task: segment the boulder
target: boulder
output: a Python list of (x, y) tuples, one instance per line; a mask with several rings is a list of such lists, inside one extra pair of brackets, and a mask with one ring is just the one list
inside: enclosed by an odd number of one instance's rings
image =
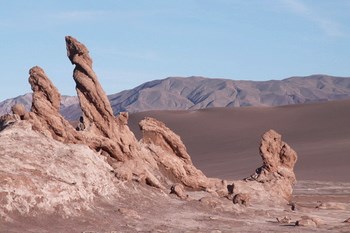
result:
[(307, 216), (302, 216), (300, 220), (296, 221), (295, 225), (297, 226), (310, 227), (318, 227), (320, 224), (321, 223), (320, 220), (313, 217)]
[(233, 202), (234, 204), (238, 204), (242, 205), (247, 206), (249, 202), (249, 196), (248, 194), (238, 193), (240, 194), (236, 194), (233, 198)]
[(26, 114), (27, 114), (27, 112), (23, 104), (16, 104), (12, 106), (11, 110), (13, 114), (17, 114), (21, 119), (24, 119)]
[(171, 188), (171, 190), (170, 194), (173, 194), (177, 195), (180, 199), (186, 199), (188, 198), (188, 194), (187, 196), (186, 193), (182, 184), (174, 184)]

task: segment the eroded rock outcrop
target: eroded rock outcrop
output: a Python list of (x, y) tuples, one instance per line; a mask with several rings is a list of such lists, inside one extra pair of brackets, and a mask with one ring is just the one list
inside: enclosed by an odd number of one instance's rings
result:
[(14, 106), (14, 112), (18, 112), (22, 119), (31, 121), (34, 130), (38, 131), (61, 142), (87, 145), (92, 149), (107, 157), (108, 163), (113, 167), (115, 176), (121, 180), (135, 180), (158, 188), (167, 189), (174, 183), (178, 183), (192, 189), (214, 191), (223, 188), (224, 183), (217, 179), (209, 179), (193, 165), (184, 145), (179, 137), (162, 123), (154, 119), (148, 118), (139, 123), (144, 135), (139, 143), (127, 125), (128, 113), (121, 113), (115, 118), (110, 104), (92, 68), (92, 61), (87, 48), (73, 37), (67, 36), (66, 41), (67, 54), (70, 60), (75, 65), (73, 76), (76, 83), (76, 89), (83, 114), (76, 130), (60, 115), (60, 94), (40, 67), (33, 67), (30, 71), (29, 81), (33, 91), (33, 101), (31, 111), (27, 113), (22, 113), (22, 109)]
[(163, 169), (165, 173), (171, 174), (175, 180), (185, 185), (185, 186), (197, 189), (206, 189), (209, 185), (209, 179), (199, 170), (194, 166), (189, 155), (188, 154), (185, 146), (178, 135), (177, 135), (161, 122), (153, 118), (148, 117), (141, 121), (139, 124), (143, 134), (142, 143), (153, 152), (153, 156), (157, 162)]
[[(84, 204), (84, 208), (88, 208), (90, 201), (97, 195), (110, 195), (116, 192), (112, 182), (127, 181), (136, 181), (156, 188), (174, 192), (182, 199), (188, 198), (185, 191), (204, 190), (212, 194), (200, 201), (214, 207), (223, 203), (219, 198), (224, 196), (228, 197), (228, 186), (226, 181), (207, 177), (195, 167), (180, 137), (158, 120), (151, 118), (146, 118), (139, 123), (144, 137), (138, 142), (128, 126), (128, 113), (121, 113), (115, 118), (110, 104), (92, 68), (92, 60), (86, 47), (74, 38), (66, 36), (67, 56), (75, 66), (73, 74), (83, 115), (76, 130), (60, 113), (60, 94), (41, 68), (36, 66), (30, 70), (29, 82), (33, 91), (32, 107), (30, 112), (25, 112), (21, 106), (13, 106), (13, 113), (0, 118), (0, 130), (17, 123), (23, 139), (12, 131), (1, 132), (0, 137), (5, 140), (12, 137), (30, 145), (30, 136), (36, 145), (30, 148), (24, 147), (19, 150), (19, 156), (25, 157), (25, 153), (30, 153), (34, 158), (33, 163), (29, 157), (23, 160), (23, 172), (17, 175), (10, 172), (7, 168), (0, 170), (0, 174), (6, 181), (1, 186), (6, 199), (1, 199), (9, 212), (15, 210), (27, 213), (34, 209), (52, 211), (52, 207), (74, 205), (81, 199)], [(281, 136), (271, 129), (263, 135), (260, 150), (264, 165), (257, 169), (255, 174), (243, 181), (235, 181), (230, 187), (230, 193), (235, 197), (233, 202), (245, 205), (259, 201), (289, 200), (295, 178), (293, 168), (297, 158), (295, 152), (281, 140)], [(1, 148), (0, 164), (8, 162), (14, 164), (18, 161), (7, 156), (8, 150), (15, 146), (12, 141), (11, 148)], [(15, 202), (16, 194), (10, 193), (13, 186), (24, 191)], [(63, 192), (66, 196), (51, 200), (57, 191)], [(62, 212), (69, 214), (74, 206)], [(17, 206), (25, 206), (24, 212)], [(0, 212), (1, 215), (6, 216), (6, 212)], [(92, 159), (96, 155), (96, 162)], [(30, 128), (38, 132), (33, 132)]]
[(0, 219), (10, 220), (14, 213), (23, 216), (41, 216), (47, 214), (55, 214), (63, 217), (81, 214), (81, 210), (93, 208), (93, 200), (103, 197), (109, 198), (118, 196), (117, 179), (110, 175), (112, 169), (105, 161), (104, 157), (94, 152), (87, 145), (75, 144), (68, 144), (57, 141), (38, 132), (32, 130), (32, 125), (27, 121), (20, 121), (20, 120), (0, 131), (0, 215)]
[(260, 147), (260, 154), (263, 161), (263, 165), (255, 170), (257, 171), (248, 178), (242, 181), (237, 181), (233, 183), (233, 192), (237, 194), (244, 194), (249, 195), (251, 201), (259, 202), (262, 201), (269, 202), (269, 201), (277, 203), (282, 202), (288, 202), (292, 196), (293, 186), (295, 184), (296, 180), (294, 172), (294, 166), (297, 160), (297, 154), (287, 143), (283, 142), (280, 134), (273, 130), (268, 130), (262, 137)]
[(93, 145), (93, 147), (97, 147), (120, 161), (125, 161), (127, 157), (133, 157), (133, 151), (136, 146), (136, 139), (126, 124), (120, 124), (120, 122), (115, 119), (111, 106), (106, 94), (102, 88), (92, 67), (92, 60), (86, 47), (70, 35), (65, 38), (66, 41), (67, 55), (74, 66), (73, 76), (76, 83), (76, 89), (83, 115), (84, 128), (95, 135), (104, 137), (104, 141), (95, 142), (94, 144), (102, 143), (99, 145)]
[(62, 142), (68, 142), (75, 143), (81, 139), (69, 122), (65, 120), (59, 111), (60, 109), (60, 104), (61, 96), (56, 87), (52, 83), (47, 76), (42, 68), (36, 66), (31, 68), (29, 72), (30, 76), (29, 78), (29, 82), (33, 91), (32, 105), (30, 113), (28, 113), (28, 116), (23, 116), (24, 119), (28, 119), (32, 124), (34, 129), (54, 138), (55, 139)]

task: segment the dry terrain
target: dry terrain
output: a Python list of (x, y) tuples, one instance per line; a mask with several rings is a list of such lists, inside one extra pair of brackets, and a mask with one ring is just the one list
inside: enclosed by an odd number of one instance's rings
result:
[(274, 129), (282, 135), (284, 140), (298, 152), (298, 161), (295, 168), (295, 172), (298, 180), (313, 180), (350, 182), (350, 177), (348, 173), (350, 164), (350, 100), (321, 103), (283, 106), (278, 107), (217, 108), (193, 111), (159, 111), (136, 113), (130, 115), (129, 125), (139, 138), (141, 136), (136, 123), (145, 116), (151, 116), (164, 122), (182, 138), (195, 164), (209, 176), (231, 179), (245, 178), (249, 174), (261, 163), (257, 146), (261, 135), (269, 129)]
[[(66, 36), (67, 55), (74, 66), (73, 75), (82, 116), (74, 128), (60, 113), (61, 95), (42, 68), (36, 66), (30, 69), (29, 82), (33, 91), (31, 110), (28, 112), (24, 105), (18, 104), (11, 106), (11, 112), (0, 117), (0, 232), (195, 232), (350, 232), (350, 180), (348, 175), (350, 143), (349, 121), (350, 101), (344, 101), (282, 107), (223, 108), (191, 111), (181, 111), (145, 112), (131, 115), (122, 113), (115, 117), (110, 103), (92, 68), (92, 59), (86, 46), (71, 36)], [(318, 89), (328, 89), (322, 82)]]

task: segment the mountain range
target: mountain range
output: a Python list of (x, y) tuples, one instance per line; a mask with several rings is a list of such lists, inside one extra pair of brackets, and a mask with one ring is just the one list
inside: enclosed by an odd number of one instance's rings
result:
[[(185, 78), (179, 77), (171, 77), (164, 79), (147, 82), (133, 89), (124, 91), (114, 94), (108, 96), (115, 114), (125, 111), (132, 112), (139, 112), (153, 110), (192, 110), (216, 107), (268, 106), (275, 106), (345, 99), (350, 98), (350, 78), (324, 75), (313, 75), (302, 77), (293, 77), (281, 80), (257, 81), (249, 81), (222, 79), (216, 79), (194, 76)], [(73, 96), (62, 96), (61, 103), (61, 112), (68, 120), (77, 120), (81, 114), (77, 98)], [(0, 103), (0, 115), (10, 112), (11, 107), (16, 103), (22, 103), (29, 111), (31, 104), (31, 92), (12, 99), (8, 99)]]

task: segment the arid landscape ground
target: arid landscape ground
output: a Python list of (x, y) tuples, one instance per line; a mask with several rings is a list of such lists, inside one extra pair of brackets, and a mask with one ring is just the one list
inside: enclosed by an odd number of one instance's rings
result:
[(29, 81), (33, 91), (33, 102), (29, 112), (21, 105), (12, 106), (12, 113), (2, 116), (0, 122), (0, 232), (218, 232), (350, 232), (350, 178), (348, 174), (350, 143), (350, 100), (309, 104), (272, 107), (215, 108), (189, 111), (160, 111), (113, 115), (113, 110), (92, 68), (92, 60), (86, 47), (74, 38), (67, 35), (66, 42), (68, 59), (75, 65), (73, 75), (83, 117), (72, 126), (60, 113), (61, 95), (41, 67), (34, 67), (30, 70)]

